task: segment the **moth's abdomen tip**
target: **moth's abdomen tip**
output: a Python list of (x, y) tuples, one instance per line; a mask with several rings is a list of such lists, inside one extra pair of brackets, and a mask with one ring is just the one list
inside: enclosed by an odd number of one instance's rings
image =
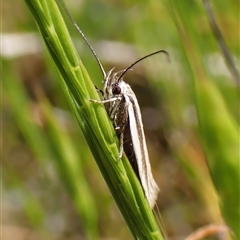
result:
[(149, 204), (151, 208), (152, 209), (153, 209), (156, 203), (158, 196), (158, 194), (160, 190), (158, 186), (154, 180), (151, 185), (151, 187), (149, 193), (147, 197)]

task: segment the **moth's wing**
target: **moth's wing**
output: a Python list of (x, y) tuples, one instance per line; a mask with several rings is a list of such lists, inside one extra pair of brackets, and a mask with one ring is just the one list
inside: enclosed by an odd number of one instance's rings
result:
[(147, 149), (145, 137), (143, 127), (140, 109), (135, 95), (130, 86), (126, 84), (127, 86), (125, 97), (127, 105), (131, 135), (133, 142), (133, 146), (135, 153), (136, 158), (138, 167), (140, 180), (146, 196), (151, 207), (153, 208), (157, 199), (157, 194), (158, 196), (159, 189), (153, 177)]

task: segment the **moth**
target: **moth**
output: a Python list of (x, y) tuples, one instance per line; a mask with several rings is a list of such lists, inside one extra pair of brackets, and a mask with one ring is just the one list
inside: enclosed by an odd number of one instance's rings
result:
[(92, 102), (104, 104), (104, 105), (119, 138), (120, 143), (118, 159), (121, 159), (123, 153), (125, 153), (130, 162), (132, 167), (140, 182), (146, 197), (151, 208), (153, 208), (156, 202), (159, 189), (153, 177), (146, 144), (140, 108), (136, 97), (132, 89), (123, 79), (124, 75), (136, 64), (146, 58), (159, 53), (169, 54), (165, 51), (161, 50), (152, 53), (141, 58), (122, 71), (118, 72), (113, 72), (113, 69), (106, 73), (101, 63), (94, 50), (81, 30), (68, 12), (64, 3), (60, 1), (66, 13), (75, 27), (87, 44), (94, 56), (104, 76), (104, 86), (103, 90), (99, 90), (103, 96), (103, 101), (91, 100)]
[[(123, 77), (126, 72), (138, 62), (136, 62), (121, 72), (114, 72), (111, 70), (104, 76), (103, 100), (99, 103), (103, 103), (118, 135), (120, 141), (119, 160), (122, 156), (123, 152), (125, 153), (131, 164), (133, 169), (141, 183), (143, 190), (151, 208), (153, 208), (157, 199), (159, 189), (153, 177), (147, 149), (142, 120), (141, 113), (137, 99), (134, 92), (128, 84), (124, 82)], [(162, 50), (151, 54), (151, 55), (164, 51)], [(141, 59), (142, 60), (150, 55), (148, 55)]]

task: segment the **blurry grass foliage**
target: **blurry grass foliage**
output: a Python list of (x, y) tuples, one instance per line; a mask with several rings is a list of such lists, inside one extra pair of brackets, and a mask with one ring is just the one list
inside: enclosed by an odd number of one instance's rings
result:
[[(222, 52), (221, 40), (211, 26), (211, 19), (203, 4), (209, 4), (207, 0), (199, 1), (154, 0), (125, 2), (81, 1), (65, 2), (85, 35), (101, 50), (101, 39), (111, 39), (121, 43), (129, 42), (134, 57), (141, 56), (159, 49), (168, 50), (172, 63), (167, 63), (163, 57), (154, 57), (137, 66), (124, 80), (136, 88), (136, 92), (144, 118), (157, 128), (152, 130), (145, 124), (145, 128), (154, 174), (161, 190), (158, 203), (163, 216), (163, 221), (171, 239), (183, 239), (189, 233), (184, 229), (193, 230), (205, 224), (226, 222), (236, 239), (240, 239), (240, 219), (239, 98), (239, 76), (236, 68), (239, 64), (239, 39), (237, 35), (239, 24), (238, 18), (239, 12), (237, 1), (212, 1), (212, 10), (226, 46), (227, 53)], [(77, 55), (59, 14), (54, 0), (45, 1), (25, 0), (34, 16), (47, 47), (61, 76), (60, 80), (47, 56), (47, 66), (52, 73), (48, 76), (47, 88), (34, 79), (42, 79), (31, 65), (35, 60), (31, 57), (23, 70), (19, 67), (24, 66), (21, 58), (14, 60), (3, 60), (4, 79), (3, 84), (4, 89), (2, 102), (4, 147), (3, 156), (3, 167), (8, 173), (3, 175), (3, 203), (15, 209), (12, 200), (23, 210), (16, 213), (21, 216), (14, 220), (15, 225), (23, 226), (21, 222), (40, 233), (41, 238), (53, 239), (59, 235), (65, 240), (75, 236), (85, 239), (98, 239), (115, 235), (119, 239), (132, 239), (117, 212), (112, 210), (112, 203), (91, 156), (83, 136), (76, 132), (77, 126), (64, 109), (68, 108), (63, 99), (64, 93), (96, 161), (119, 208), (135, 239), (163, 239), (154, 218), (145, 200), (142, 190), (125, 157), (120, 161), (115, 161), (118, 154), (118, 140), (102, 105), (90, 103), (89, 99), (100, 99), (88, 75), (87, 70), (96, 85), (100, 87), (102, 77), (96, 64), (87, 48), (67, 19), (71, 36), (76, 36), (81, 43), (80, 52), (85, 68)], [(119, 58), (119, 68), (123, 68), (130, 64), (129, 59)], [(106, 70), (115, 64), (104, 58)], [(26, 25), (26, 20), (16, 21), (20, 29)], [(64, 227), (56, 221), (50, 219), (62, 219)], [(109, 54), (103, 53), (99, 51), (100, 58)], [(33, 18), (27, 20), (32, 27)], [(124, 56), (133, 56), (127, 51)], [(118, 49), (113, 53), (120, 56)], [(47, 235), (50, 230), (55, 236)], [(11, 217), (3, 222), (13, 221)], [(12, 17), (20, 17), (12, 12)], [(60, 81), (63, 92), (58, 85)], [(11, 216), (11, 212), (3, 216)], [(233, 61), (228, 59), (228, 53)]]

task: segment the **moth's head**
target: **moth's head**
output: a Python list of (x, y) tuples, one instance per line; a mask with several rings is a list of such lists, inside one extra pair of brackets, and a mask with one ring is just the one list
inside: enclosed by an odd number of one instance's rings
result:
[(113, 73), (113, 69), (112, 68), (109, 72), (108, 71), (104, 80), (104, 88), (103, 90), (105, 99), (106, 98), (110, 98), (117, 95), (120, 95), (122, 92), (121, 88), (122, 78), (120, 80), (119, 75), (122, 71)]

